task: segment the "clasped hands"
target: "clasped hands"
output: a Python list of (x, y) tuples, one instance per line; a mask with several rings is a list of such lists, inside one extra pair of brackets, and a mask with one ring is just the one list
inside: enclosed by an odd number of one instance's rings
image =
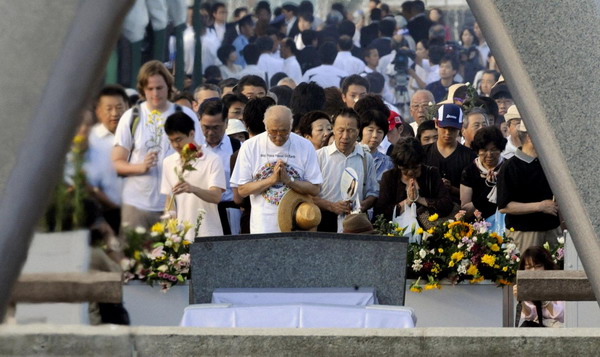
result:
[(291, 181), (292, 182), (291, 178), (288, 173), (286, 167), (286, 163), (281, 160), (278, 160), (273, 170), (273, 174), (268, 178), (271, 180), (271, 185), (275, 185), (278, 182), (280, 182), (287, 186), (290, 186)]

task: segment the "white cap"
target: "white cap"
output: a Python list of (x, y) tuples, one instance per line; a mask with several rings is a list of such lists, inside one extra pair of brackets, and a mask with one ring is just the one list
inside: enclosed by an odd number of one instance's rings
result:
[(244, 124), (241, 120), (237, 119), (229, 119), (228, 121), (228, 125), (226, 130), (226, 134), (229, 135), (240, 133), (244, 132), (247, 133), (247, 130)]

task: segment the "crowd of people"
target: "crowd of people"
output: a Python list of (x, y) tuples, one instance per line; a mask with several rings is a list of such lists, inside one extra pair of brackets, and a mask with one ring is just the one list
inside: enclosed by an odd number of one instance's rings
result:
[[(462, 31), (458, 42), (452, 42), (440, 8), (427, 11), (422, 1), (405, 1), (397, 15), (379, 0), (370, 0), (368, 14), (358, 11), (352, 14), (336, 2), (325, 19), (316, 18), (310, 0), (296, 5), (287, 3), (272, 12), (269, 3), (261, 0), (251, 13), (247, 8), (234, 9), (234, 22), (227, 23), (228, 9), (224, 3), (204, 3), (201, 12), (205, 24), (202, 35), (205, 82), (196, 88), (174, 88), (173, 76), (161, 61), (148, 61), (139, 70), (136, 92), (139, 98), (131, 97), (119, 85), (107, 85), (96, 97), (94, 111), (97, 122), (90, 131), (87, 169), (90, 192), (102, 208), (103, 216), (117, 234), (122, 225), (150, 227), (165, 215), (194, 222), (200, 208), (206, 212), (199, 236), (230, 234), (279, 232), (278, 207), (288, 190), (309, 197), (320, 211), (321, 223), (312, 230), (343, 233), (345, 217), (362, 211), (372, 222), (380, 213), (390, 220), (414, 203), (420, 212), (452, 217), (459, 209), (466, 211), (466, 219), (486, 219), (494, 230), (512, 235), (520, 251), (549, 242), (553, 245), (562, 234), (557, 203), (546, 178), (523, 119), (476, 22)], [(178, 173), (183, 148), (190, 143), (199, 148), (199, 155), (192, 163), (194, 170)], [(346, 173), (354, 174), (356, 199), (349, 199), (340, 180)]]

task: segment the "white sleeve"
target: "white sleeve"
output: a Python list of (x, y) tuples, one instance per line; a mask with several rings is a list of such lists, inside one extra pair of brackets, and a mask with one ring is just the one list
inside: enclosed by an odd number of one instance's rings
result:
[(161, 182), (160, 187), (160, 193), (165, 195), (169, 195), (172, 193), (172, 189), (173, 185), (169, 182), (168, 175), (168, 171), (173, 169), (169, 164), (168, 159), (169, 161), (168, 157), (163, 160), (163, 166)]
[(114, 146), (120, 146), (130, 151), (133, 146), (133, 139), (131, 131), (131, 125), (133, 109), (132, 107), (121, 116), (117, 128), (115, 132), (115, 137)]
[(303, 148), (307, 153), (305, 162), (304, 175), (303, 180), (307, 181), (313, 184), (323, 184), (323, 179), (322, 174), (319, 163), (317, 157), (317, 153), (310, 143), (311, 147), (307, 147)]
[(226, 178), (224, 170), (221, 162), (218, 156), (214, 155), (216, 156), (211, 159), (207, 168), (209, 177), (208, 178), (208, 187), (216, 187), (226, 191), (227, 188), (225, 182), (226, 182)]

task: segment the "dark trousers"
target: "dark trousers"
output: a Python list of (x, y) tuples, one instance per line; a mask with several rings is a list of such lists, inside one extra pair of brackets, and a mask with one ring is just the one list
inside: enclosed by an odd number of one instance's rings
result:
[(218, 206), (218, 210), (221, 222), (223, 233), (225, 235), (231, 235), (231, 231), (228, 219), (227, 212), (226, 208), (239, 208), (238, 204), (237, 206), (233, 201), (227, 201), (223, 202), (219, 202)]

